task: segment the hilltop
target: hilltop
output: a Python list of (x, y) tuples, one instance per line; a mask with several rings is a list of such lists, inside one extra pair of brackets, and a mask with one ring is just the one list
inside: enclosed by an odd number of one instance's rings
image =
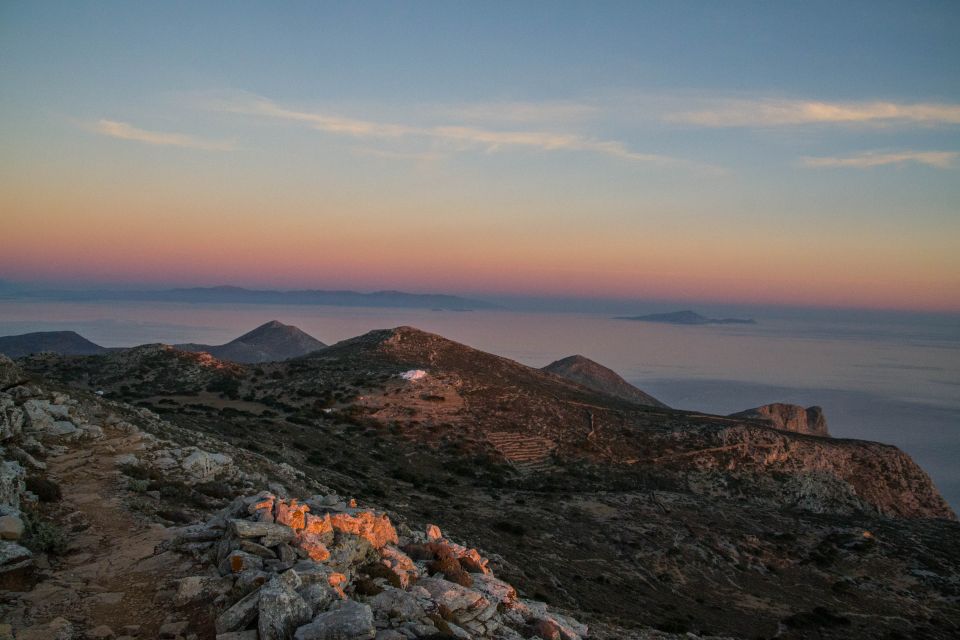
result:
[(12, 336), (0, 336), (0, 352), (12, 358), (16, 358), (36, 353), (47, 352), (52, 352), (64, 355), (91, 355), (105, 353), (108, 349), (90, 341), (73, 331), (53, 331), (49, 332), (36, 332)]
[(285, 360), (301, 356), (328, 346), (294, 326), (284, 324), (274, 320), (264, 324), (224, 345), (184, 344), (174, 345), (178, 349), (197, 352), (207, 352), (219, 359), (243, 363), (254, 363)]
[(650, 628), (740, 637), (824, 638), (951, 637), (960, 626), (951, 576), (960, 572), (960, 524), (924, 472), (897, 448), (877, 443), (816, 436), (776, 428), (764, 418), (718, 416), (639, 404), (408, 326), (371, 332), (289, 361), (242, 365), (162, 346), (91, 357), (31, 357), (18, 361), (28, 374), (71, 387), (71, 394), (102, 390), (107, 401), (153, 410), (172, 428), (207, 439), (232, 457), (249, 455), (292, 467), (335, 492), (382, 506), (401, 519), (440, 523), (450, 536), (483, 551), (497, 575), (524, 595), (560, 607), (591, 627), (591, 638), (652, 638)]
[(657, 407), (667, 407), (663, 403), (629, 383), (612, 370), (581, 355), (574, 355), (553, 362), (542, 368), (542, 370), (572, 381), (594, 390), (638, 404)]

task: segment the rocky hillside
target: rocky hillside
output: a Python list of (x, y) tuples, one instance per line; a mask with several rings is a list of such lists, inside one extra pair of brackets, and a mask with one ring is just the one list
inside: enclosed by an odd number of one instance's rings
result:
[(294, 326), (286, 325), (274, 320), (264, 324), (226, 344), (220, 345), (187, 344), (175, 345), (178, 349), (195, 352), (207, 352), (219, 359), (242, 363), (256, 363), (286, 360), (304, 355), (325, 348), (325, 344)]
[(49, 352), (65, 355), (90, 355), (104, 353), (109, 350), (90, 341), (73, 331), (55, 331), (51, 332), (36, 332), (12, 336), (0, 336), (0, 354), (4, 354), (11, 358), (16, 358), (36, 353)]
[(656, 407), (667, 407), (663, 403), (629, 383), (612, 370), (581, 355), (574, 355), (553, 362), (542, 368), (542, 370), (582, 385), (590, 389), (637, 404)]
[(829, 433), (826, 420), (821, 407), (815, 406), (806, 408), (796, 405), (781, 403), (772, 403), (733, 414), (729, 417), (766, 421), (776, 429), (811, 435), (828, 437)]
[[(280, 499), (301, 498), (321, 518), (332, 511), (311, 496), (352, 495), (386, 515), (400, 537), (437, 522), (449, 538), (478, 551), (498, 578), (514, 586), (520, 599), (545, 601), (588, 626), (592, 637), (630, 638), (689, 631), (703, 635), (797, 638), (952, 637), (960, 627), (957, 611), (960, 527), (924, 473), (901, 451), (881, 444), (810, 436), (772, 428), (768, 422), (635, 405), (540, 371), (411, 328), (370, 333), (292, 361), (243, 366), (166, 348), (82, 358), (24, 358), (19, 363), (45, 385), (69, 385), (68, 393), (170, 442), (148, 452), (123, 459), (124, 468), (170, 520), (194, 524), (208, 521), (237, 495), (252, 496), (265, 489)], [(168, 474), (180, 483), (183, 467), (225, 470), (196, 484), (164, 489)], [(204, 570), (193, 567), (179, 577), (200, 576)], [(228, 469), (254, 474), (248, 482)], [(336, 558), (336, 539), (324, 548)], [(417, 553), (401, 548), (417, 564)]]
[[(5, 595), (0, 603), (0, 633), (21, 639), (145, 637), (152, 638), (346, 639), (467, 638), (519, 639), (532, 636), (577, 640), (589, 636), (587, 626), (539, 602), (522, 598), (512, 586), (495, 576), (489, 558), (444, 536), (435, 524), (414, 528), (378, 510), (363, 508), (306, 479), (300, 470), (243, 453), (210, 451), (218, 443), (179, 430), (148, 412), (92, 398), (79, 399), (36, 385), (20, 385), (0, 393), (0, 440), (3, 444), (0, 483), (0, 580)], [(6, 379), (20, 378), (7, 360), (1, 365)], [(307, 492), (305, 501), (290, 496), (294, 489)], [(248, 493), (259, 484), (270, 489)]]

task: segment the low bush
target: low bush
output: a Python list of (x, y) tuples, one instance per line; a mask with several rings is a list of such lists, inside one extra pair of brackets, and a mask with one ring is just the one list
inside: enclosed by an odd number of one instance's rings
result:
[(27, 490), (37, 495), (41, 502), (52, 502), (60, 500), (62, 496), (62, 492), (60, 487), (56, 482), (40, 476), (31, 476), (26, 479), (25, 484)]

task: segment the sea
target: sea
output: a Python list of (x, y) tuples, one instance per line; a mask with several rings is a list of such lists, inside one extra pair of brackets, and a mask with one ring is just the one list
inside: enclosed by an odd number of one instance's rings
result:
[(121, 347), (155, 342), (222, 344), (271, 319), (292, 324), (329, 344), (376, 329), (410, 325), (538, 368), (571, 354), (581, 354), (615, 370), (627, 380), (674, 408), (726, 414), (772, 402), (822, 406), (833, 436), (873, 440), (896, 445), (911, 455), (927, 472), (956, 511), (960, 506), (960, 321), (958, 315), (778, 308), (750, 309), (755, 324), (683, 326), (616, 319), (611, 313), (485, 310), (468, 312), (416, 309), (135, 302), (72, 302), (0, 300), (0, 335), (53, 330), (73, 330), (102, 346)]

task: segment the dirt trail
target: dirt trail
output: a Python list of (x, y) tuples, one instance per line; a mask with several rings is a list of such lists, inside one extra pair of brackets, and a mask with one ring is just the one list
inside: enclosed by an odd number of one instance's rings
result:
[(104, 440), (71, 444), (67, 453), (47, 460), (49, 478), (60, 485), (63, 497), (54, 507), (58, 523), (68, 534), (67, 552), (60, 556), (40, 561), (39, 581), (31, 591), (20, 594), (8, 593), (19, 600), (11, 603), (9, 622), (17, 629), (44, 624), (58, 617), (68, 619), (79, 633), (106, 624), (119, 636), (124, 635), (126, 625), (138, 626), (137, 636), (144, 638), (159, 637), (159, 628), (171, 611), (164, 589), (170, 578), (191, 575), (192, 562), (173, 552), (154, 552), (158, 545), (173, 536), (173, 531), (149, 520), (127, 507), (124, 502), (130, 495), (123, 485), (115, 459), (120, 454), (138, 452), (141, 434), (131, 435), (106, 426)]

